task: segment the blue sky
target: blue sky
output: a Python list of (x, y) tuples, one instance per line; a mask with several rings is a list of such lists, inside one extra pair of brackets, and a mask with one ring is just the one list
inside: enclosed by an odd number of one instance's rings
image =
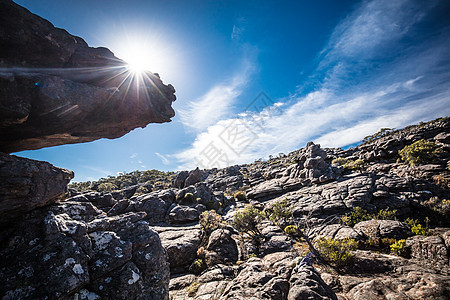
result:
[(57, 166), (73, 170), (77, 181), (92, 180), (126, 171), (153, 169), (168, 170), (190, 169), (196, 167), (221, 167), (293, 151), (312, 141), (328, 147), (343, 147), (355, 143), (383, 127), (398, 128), (450, 114), (450, 3), (444, 0), (303, 1), (119, 1), (17, 0), (16, 2), (73, 34), (84, 38), (90, 46), (106, 46), (120, 58), (139, 58), (131, 51), (142, 48), (146, 51), (147, 64), (151, 71), (159, 73), (164, 83), (172, 83), (177, 91), (176, 115), (171, 123), (149, 125), (143, 129), (137, 129), (121, 138), (21, 152), (17, 155), (50, 162)]

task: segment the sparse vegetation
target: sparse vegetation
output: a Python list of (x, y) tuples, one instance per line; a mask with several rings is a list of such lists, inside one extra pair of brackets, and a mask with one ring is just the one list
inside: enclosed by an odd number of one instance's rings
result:
[(298, 234), (298, 230), (297, 226), (293, 225), (289, 225), (285, 227), (284, 232), (288, 235), (293, 236), (297, 234)]
[(396, 216), (397, 210), (391, 210), (388, 208), (384, 209), (382, 209), (378, 211), (376, 218), (380, 220), (396, 220)]
[(110, 192), (118, 189), (118, 188), (115, 184), (108, 182), (104, 182), (97, 186), (97, 191), (102, 192)]
[(388, 128), (381, 128), (378, 132), (372, 135), (366, 136), (362, 141), (363, 144), (367, 144), (380, 138), (391, 134), (394, 132), (394, 129)]
[(350, 251), (356, 250), (358, 246), (358, 242), (353, 239), (337, 240), (327, 237), (321, 237), (317, 242), (317, 249), (324, 260), (330, 264), (340, 268), (347, 266), (350, 262), (353, 256)]
[(396, 220), (396, 216), (397, 210), (391, 210), (388, 208), (379, 210), (376, 214), (370, 214), (365, 210), (360, 207), (355, 207), (351, 212), (341, 217), (341, 223), (348, 226), (353, 226), (358, 223), (364, 221), (375, 219), (384, 220)]
[(444, 217), (450, 214), (450, 200), (445, 199), (441, 200), (437, 197), (432, 197), (427, 201), (425, 203), (426, 207), (430, 208), (430, 209)]
[(273, 204), (268, 215), (269, 215), (269, 219), (273, 224), (278, 225), (282, 222), (288, 221), (291, 217), (292, 213), (292, 208), (286, 198)]
[(355, 170), (360, 171), (364, 169), (364, 161), (360, 159), (353, 160), (351, 159), (340, 157), (337, 158), (332, 160), (332, 164), (338, 164), (345, 168), (346, 169), (351, 170)]
[(360, 207), (354, 207), (352, 211), (341, 217), (341, 222), (345, 225), (349, 226), (353, 226), (358, 223), (364, 221), (370, 220), (373, 219), (373, 215), (370, 214), (365, 210)]
[(402, 160), (412, 166), (424, 163), (430, 162), (436, 158), (437, 151), (438, 147), (434, 142), (429, 142), (423, 139), (417, 141), (410, 145), (405, 147), (398, 152)]
[(265, 217), (261, 211), (254, 207), (250, 205), (236, 212), (234, 215), (232, 225), (240, 232), (244, 232), (248, 234), (254, 238), (260, 237), (262, 232), (257, 228), (257, 224), (261, 222)]
[(221, 226), (222, 218), (221, 216), (214, 211), (204, 211), (200, 216), (199, 225), (200, 223), (201, 230), (205, 232), (208, 237), (213, 231), (217, 229)]
[(194, 297), (196, 294), (200, 286), (200, 283), (196, 281), (189, 285), (191, 286), (186, 287), (186, 291), (189, 297)]
[(184, 201), (188, 203), (193, 203), (194, 201), (194, 195), (191, 193), (189, 192), (185, 194), (184, 197)]
[(390, 251), (400, 256), (402, 256), (405, 254), (405, 250), (406, 240), (404, 239), (399, 239), (401, 240), (397, 240), (390, 245)]
[(243, 202), (247, 200), (247, 197), (245, 191), (235, 191), (233, 194), (234, 199), (239, 200), (237, 201), (241, 201)]
[(171, 186), (172, 179), (176, 173), (172, 172), (164, 172), (156, 170), (137, 171), (137, 170), (129, 173), (122, 173), (117, 176), (109, 176), (106, 178), (102, 178), (97, 181), (77, 182), (69, 184), (69, 188), (75, 189), (79, 192), (95, 191), (102, 192), (108, 192), (125, 188), (133, 185), (144, 184), (149, 187), (154, 186), (160, 188), (167, 188)]
[(411, 231), (415, 234), (418, 235), (422, 235), (427, 236), (431, 234), (429, 229), (428, 226), (423, 227), (419, 220), (415, 219), (408, 218), (404, 221), (411, 227)]

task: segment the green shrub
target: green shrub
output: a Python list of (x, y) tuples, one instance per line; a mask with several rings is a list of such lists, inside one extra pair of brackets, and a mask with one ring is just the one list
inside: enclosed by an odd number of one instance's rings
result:
[(244, 232), (250, 235), (255, 238), (261, 236), (259, 229), (257, 228), (257, 224), (261, 222), (265, 217), (263, 213), (259, 210), (252, 206), (248, 206), (238, 211), (234, 214), (232, 223), (235, 228), (240, 232)]
[(193, 203), (194, 201), (194, 195), (191, 193), (189, 192), (185, 194), (184, 197), (184, 201), (189, 203)]
[(113, 184), (108, 182), (103, 182), (105, 183), (101, 183), (97, 188), (98, 191), (101, 192), (110, 192), (118, 189), (118, 187), (117, 186)]
[(351, 226), (352, 226), (360, 222), (369, 220), (373, 219), (373, 215), (370, 214), (365, 210), (360, 207), (354, 207), (352, 211), (341, 217), (341, 221), (344, 225)]
[(276, 225), (280, 224), (281, 221), (286, 221), (291, 218), (292, 210), (292, 208), (286, 198), (273, 204), (272, 208), (271, 208), (269, 216), (269, 220)]
[(400, 256), (401, 256), (405, 254), (405, 249), (406, 241), (405, 239), (401, 239), (397, 241), (396, 241), (390, 245), (390, 248), (391, 252), (392, 252)]
[(202, 259), (199, 259), (195, 260), (194, 264), (198, 267), (201, 268), (203, 265), (203, 260)]
[(406, 162), (410, 165), (415, 165), (432, 161), (436, 157), (437, 151), (438, 146), (433, 142), (429, 142), (423, 139), (422, 139), (410, 145), (405, 147), (398, 152), (402, 160)]
[(323, 258), (329, 263), (338, 267), (342, 267), (347, 266), (350, 262), (353, 256), (350, 251), (356, 250), (358, 246), (358, 242), (353, 239), (337, 240), (327, 237), (321, 237), (317, 242), (317, 249)]
[(377, 219), (384, 220), (396, 220), (396, 214), (397, 210), (391, 210), (388, 208), (384, 209), (382, 209), (378, 211), (377, 215)]
[(363, 170), (364, 168), (364, 161), (360, 159), (356, 159), (355, 161), (350, 160), (350, 161), (346, 163), (343, 167), (350, 170)]
[(288, 226), (284, 228), (284, 232), (288, 235), (289, 235), (293, 236), (298, 234), (298, 230), (297, 226), (293, 225), (288, 225)]
[(247, 200), (247, 197), (245, 191), (235, 191), (233, 194), (234, 199), (239, 200), (237, 201), (241, 201), (243, 202)]
[(338, 157), (338, 158), (332, 160), (332, 164), (338, 164), (343, 166), (343, 165), (347, 163), (348, 159), (342, 157)]
[(423, 227), (419, 222), (416, 218), (416, 220), (408, 218), (404, 221), (411, 227), (411, 231), (415, 234), (418, 235), (422, 235), (426, 236), (430, 235), (430, 231), (428, 227)]
[(345, 158), (340, 157), (332, 160), (332, 164), (338, 164), (342, 166), (346, 169), (351, 170), (363, 170), (364, 166), (364, 161), (360, 159), (353, 160)]
[(194, 297), (196, 294), (200, 286), (200, 283), (196, 281), (189, 285), (191, 286), (186, 287), (186, 291), (189, 297)]
[(426, 200), (425, 205), (437, 213), (445, 217), (450, 214), (450, 200), (445, 199), (441, 200), (440, 201), (438, 197), (431, 197), (427, 202)]
[(221, 216), (214, 211), (204, 211), (200, 216), (199, 223), (202, 231), (203, 231), (209, 236), (213, 231), (217, 229), (221, 226), (222, 218)]

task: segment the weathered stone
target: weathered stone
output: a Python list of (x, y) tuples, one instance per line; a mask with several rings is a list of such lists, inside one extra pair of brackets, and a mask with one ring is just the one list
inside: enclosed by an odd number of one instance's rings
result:
[(369, 238), (375, 240), (383, 238), (400, 239), (404, 239), (412, 235), (412, 234), (408, 225), (404, 223), (398, 221), (388, 220), (370, 220), (368, 221), (364, 221), (357, 224), (354, 227), (355, 230), (360, 232)]
[(311, 266), (306, 265), (302, 265), (291, 277), (289, 282), (290, 286), (289, 293), (287, 297), (288, 300), (313, 299), (337, 299), (337, 297), (333, 291), (322, 279), (319, 273)]
[[(42, 299), (49, 295), (62, 299), (68, 299), (76, 293), (79, 297), (96, 296), (111, 299), (167, 299), (169, 279), (169, 268), (165, 251), (157, 234), (149, 228), (148, 223), (143, 221), (145, 213), (130, 213), (123, 216), (107, 217), (102, 214), (98, 215), (95, 210), (84, 210), (86, 202), (72, 202), (34, 210), (27, 219), (16, 224), (6, 237), (2, 237), (0, 251), (2, 258), (0, 265), (0, 295), (4, 299)], [(90, 218), (88, 213), (93, 213)]]
[(73, 178), (73, 172), (63, 169), (57, 168), (48, 163), (4, 154), (0, 152), (0, 227), (12, 221), (16, 221), (35, 208), (44, 206), (53, 203), (62, 198), (66, 191), (68, 182)]
[(169, 222), (172, 224), (178, 224), (189, 223), (195, 221), (197, 221), (201, 212), (195, 208), (190, 207), (186, 206), (178, 205), (174, 207), (169, 211)]
[(11, 1), (0, 1), (0, 29), (0, 49), (2, 56), (0, 67), (5, 68), (0, 75), (0, 114), (2, 118), (0, 124), (0, 151), (8, 153), (57, 145), (92, 141), (101, 138), (117, 138), (138, 127), (144, 127), (149, 123), (169, 122), (174, 113), (171, 104), (175, 99), (174, 88), (163, 84), (159, 77), (151, 73), (142, 76), (142, 82), (137, 86), (135, 76), (129, 76), (124, 62), (118, 59), (107, 48), (90, 48), (81, 38), (73, 36)]
[[(219, 263), (234, 263), (238, 260), (238, 248), (235, 240), (231, 236), (231, 232), (227, 229), (221, 229), (214, 230), (210, 235), (206, 249), (209, 251), (213, 251), (218, 254)], [(209, 263), (207, 262), (208, 267), (212, 266), (213, 261), (215, 265), (218, 262), (214, 260), (210, 260)]]
[(418, 259), (426, 264), (441, 265), (449, 265), (449, 252), (446, 246), (443, 238), (439, 236), (417, 236), (411, 237), (406, 240), (406, 246), (409, 251), (412, 258)]
[(159, 233), (163, 247), (167, 250), (170, 266), (172, 273), (182, 273), (196, 259), (197, 251), (200, 245), (201, 239), (201, 232), (199, 228), (190, 226), (192, 227), (154, 227)]

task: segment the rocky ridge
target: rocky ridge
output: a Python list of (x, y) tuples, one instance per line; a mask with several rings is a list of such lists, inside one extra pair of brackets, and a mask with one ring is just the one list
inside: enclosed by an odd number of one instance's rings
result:
[[(313, 143), (297, 151), (268, 160), (217, 170), (197, 170), (181, 172), (174, 177), (172, 187), (141, 193), (138, 188), (110, 193), (93, 191), (80, 193), (74, 190), (61, 202), (30, 210), (22, 220), (12, 223), (2, 232), (1, 255), (6, 258), (0, 267), (1, 293), (4, 299), (28, 299), (53, 295), (57, 298), (100, 299), (391, 299), (446, 299), (450, 291), (449, 255), (450, 247), (450, 219), (441, 210), (449, 196), (448, 178), (450, 119), (444, 118), (393, 132), (352, 149), (324, 149)], [(310, 250), (303, 240), (285, 233), (282, 229), (291, 224), (305, 224), (310, 227), (309, 236), (313, 241), (326, 236), (340, 241), (350, 238), (360, 241), (361, 248), (353, 252), (354, 260), (345, 269), (335, 269), (318, 261), (298, 261)], [(292, 209), (291, 217), (277, 224), (265, 219), (257, 225), (262, 238), (257, 243), (246, 233), (237, 231), (232, 222), (234, 213), (248, 205), (269, 213), (279, 201), (286, 201)], [(432, 161), (413, 166), (397, 161), (400, 149), (422, 139), (434, 142), (440, 149)], [(395, 210), (395, 217), (401, 221), (378, 219), (360, 221), (348, 225), (338, 220), (360, 207), (373, 215), (384, 209)], [(220, 214), (224, 224), (208, 234), (198, 225), (201, 213), (213, 210)], [(402, 221), (409, 217), (424, 220), (429, 217), (432, 235), (415, 235), (410, 226)], [(399, 256), (382, 249), (383, 242), (405, 239), (405, 255)], [(356, 168), (333, 163), (338, 158), (364, 162)], [(241, 199), (232, 195), (235, 190), (244, 190), (248, 198)]]

